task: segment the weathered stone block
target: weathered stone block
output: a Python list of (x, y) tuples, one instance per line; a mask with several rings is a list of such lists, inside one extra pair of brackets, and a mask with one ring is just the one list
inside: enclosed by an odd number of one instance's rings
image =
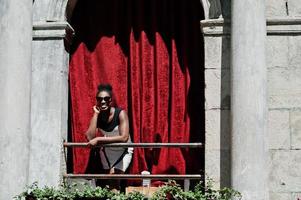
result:
[(207, 110), (206, 113), (206, 141), (205, 139), (206, 145), (206, 149), (214, 150), (218, 150), (221, 149), (226, 150), (230, 149), (230, 110), (223, 110), (216, 109), (212, 110)]
[(271, 192), (280, 192), (287, 193), (292, 192), (301, 191), (301, 172), (300, 168), (301, 162), (301, 150), (270, 150), (270, 159), (271, 161), (270, 166), (269, 183), (269, 187)]
[(61, 161), (62, 143), (63, 139), (60, 132), (61, 131), (60, 124), (61, 115), (60, 111), (45, 110), (45, 111), (36, 112), (32, 119), (32, 131), (34, 134), (31, 140), (30, 151), (31, 153), (30, 158), (30, 162), (29, 171), (31, 172), (29, 176), (29, 184), (37, 181), (40, 186), (48, 185), (55, 186), (60, 184), (60, 180), (62, 172), (61, 169)]
[[(33, 55), (36, 55), (33, 60), (32, 73), (32, 100), (33, 110), (38, 110), (42, 108), (46, 108), (50, 110), (57, 110), (61, 108), (62, 91), (64, 84), (67, 84), (68, 77), (67, 72), (68, 66), (65, 60), (67, 55), (64, 51), (64, 47), (63, 40), (50, 40), (46, 41), (33, 41)], [(43, 57), (43, 59), (39, 59), (39, 56)], [(67, 97), (67, 94), (63, 97)]]
[(205, 172), (206, 176), (213, 180), (214, 184), (214, 188), (219, 188), (220, 186), (220, 151), (218, 150), (213, 150), (205, 149)]
[(220, 127), (221, 120), (220, 116), (221, 114), (221, 110), (217, 109), (215, 110), (208, 110), (205, 112), (205, 116), (206, 122), (205, 121), (206, 133), (206, 137), (205, 141), (206, 149), (215, 150), (219, 150), (220, 148), (220, 141), (221, 125)]
[(283, 68), (273, 68), (268, 71), (268, 82), (269, 104), (269, 108), (293, 108), (300, 107), (301, 103), (301, 68), (291, 68), (287, 69)]
[(221, 70), (215, 70), (207, 69), (209, 70), (205, 70), (205, 108), (207, 109), (216, 108), (220, 108), (221, 96)]
[(289, 110), (270, 110), (269, 113), (268, 134), (268, 138), (269, 148), (272, 149), (290, 149), (290, 135), (289, 114)]
[(229, 109), (230, 107), (230, 70), (207, 69), (206, 71), (205, 69), (205, 82), (206, 86), (205, 91), (205, 108), (208, 109), (217, 109), (215, 108)]
[(37, 180), (40, 186), (46, 185), (53, 186), (57, 186), (62, 179), (62, 175), (65, 170), (65, 162), (62, 149), (62, 141), (67, 138), (68, 96), (68, 53), (65, 51), (63, 38), (51, 39), (44, 38), (42, 39), (36, 38), (33, 42), (32, 76), (31, 101), (31, 143), (30, 148), (29, 184)]
[(291, 148), (296, 149), (301, 149), (301, 109), (299, 110), (292, 110), (290, 113), (290, 117), (291, 135)]
[(212, 150), (206, 149), (205, 152), (205, 173), (207, 177), (213, 180), (215, 189), (216, 188), (223, 187), (230, 187), (230, 182), (231, 166), (230, 161), (231, 163), (230, 150), (220, 150), (222, 151), (216, 150)]
[(214, 69), (221, 68), (221, 63), (222, 45), (222, 38), (220, 37), (205, 37), (205, 68), (208, 69)]
[(268, 38), (267, 36), (266, 47), (266, 52), (267, 66), (268, 68), (283, 67), (288, 67), (289, 48), (288, 47), (288, 37), (280, 36), (279, 37), (273, 36), (269, 36)]
[(301, 15), (301, 7), (300, 0), (288, 0), (288, 6), (289, 12), (289, 16), (298, 17), (300, 17)]
[(286, 0), (266, 0), (266, 17), (270, 18), (277, 17), (283, 17), (287, 16), (286, 4)]
[[(301, 53), (300, 55), (301, 49), (301, 36), (290, 36), (292, 37), (288, 37), (289, 56), (288, 58), (289, 62), (289, 67), (292, 68), (301, 68)], [(301, 6), (301, 3), (299, 3), (300, 4)], [(301, 7), (300, 8), (301, 10)]]
[(205, 68), (208, 69), (221, 69), (219, 68), (225, 69), (229, 69), (230, 67), (230, 50), (231, 44), (230, 37), (224, 36), (222, 37), (205, 37)]

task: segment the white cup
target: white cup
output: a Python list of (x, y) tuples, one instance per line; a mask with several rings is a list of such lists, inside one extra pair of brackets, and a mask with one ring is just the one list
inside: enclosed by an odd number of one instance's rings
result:
[[(149, 187), (150, 185), (150, 181), (151, 183), (150, 179), (143, 179), (142, 182), (142, 186), (145, 187)], [(144, 175), (150, 175), (150, 172), (148, 171), (142, 171), (141, 174)]]

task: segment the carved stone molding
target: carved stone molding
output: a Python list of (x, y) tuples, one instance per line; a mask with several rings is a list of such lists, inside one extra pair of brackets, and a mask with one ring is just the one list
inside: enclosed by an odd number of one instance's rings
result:
[[(301, 18), (269, 18), (271, 19), (267, 19), (267, 35), (301, 35)], [(219, 18), (221, 19), (216, 19), (202, 20), (201, 23), (201, 28), (204, 34), (204, 36), (225, 36), (230, 35), (230, 25), (231, 25), (230, 21)]]
[(71, 41), (72, 37), (74, 33), (74, 29), (71, 27), (69, 23), (65, 22), (41, 22), (37, 23), (34, 23), (33, 26), (33, 40), (52, 39), (65, 39), (69, 44)]

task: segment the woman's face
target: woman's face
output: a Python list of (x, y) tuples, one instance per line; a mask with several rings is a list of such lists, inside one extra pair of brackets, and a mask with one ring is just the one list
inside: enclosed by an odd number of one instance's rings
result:
[(96, 98), (97, 102), (97, 107), (101, 110), (99, 111), (104, 111), (109, 109), (111, 105), (112, 99), (112, 98), (108, 92), (106, 91), (103, 91), (99, 92)]

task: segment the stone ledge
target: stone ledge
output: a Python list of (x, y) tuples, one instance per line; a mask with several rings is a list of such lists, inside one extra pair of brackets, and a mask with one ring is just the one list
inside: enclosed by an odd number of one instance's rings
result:
[(216, 36), (214, 37), (223, 36), (230, 36), (231, 28), (231, 24), (229, 20), (225, 20), (222, 18), (218, 18), (220, 19), (214, 19), (202, 20), (201, 23), (201, 29), (203, 32), (204, 36)]
[(59, 22), (38, 22), (33, 24), (33, 40), (48, 39), (59, 39), (70, 38), (73, 36), (74, 32), (74, 30), (69, 23), (65, 22), (61, 22), (57, 21)]
[[(301, 18), (269, 18), (271, 19), (267, 19), (267, 35), (301, 35)], [(230, 24), (232, 23), (228, 20), (224, 20), (225, 19), (221, 18), (217, 19), (201, 20), (201, 28), (204, 34), (204, 36), (230, 36), (231, 29)]]

